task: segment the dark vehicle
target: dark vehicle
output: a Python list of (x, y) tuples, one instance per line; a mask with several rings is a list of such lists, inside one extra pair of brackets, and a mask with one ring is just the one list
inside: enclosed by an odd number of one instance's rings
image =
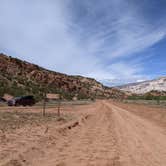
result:
[(10, 99), (12, 100), (8, 100), (7, 104), (9, 105), (7, 106), (15, 106), (15, 99)]
[(8, 106), (22, 106), (20, 105), (25, 106), (31, 106), (35, 104), (35, 100), (33, 96), (23, 96), (21, 97), (17, 97), (13, 99), (8, 101)]
[(7, 100), (1, 97), (0, 98), (0, 103), (5, 103), (6, 101)]

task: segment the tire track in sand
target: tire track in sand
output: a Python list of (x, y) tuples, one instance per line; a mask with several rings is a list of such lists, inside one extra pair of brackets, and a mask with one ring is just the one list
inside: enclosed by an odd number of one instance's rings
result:
[(128, 166), (166, 166), (166, 139), (165, 130), (162, 128), (151, 122), (151, 119), (148, 120), (134, 114), (130, 111), (130, 112), (126, 110), (113, 105), (109, 103), (105, 104), (112, 109), (113, 118), (115, 123), (115, 127), (118, 145), (120, 161), (121, 165)]
[[(53, 138), (52, 143), (48, 146), (42, 146), (43, 143), (38, 145), (39, 150), (33, 151), (35, 152), (30, 152), (30, 156), (24, 153), (24, 157), (28, 161), (23, 165), (36, 166), (166, 166), (166, 140), (165, 129), (156, 125), (156, 124), (151, 122), (151, 119), (146, 119), (136, 115), (131, 112), (133, 111), (128, 111), (112, 104), (110, 101), (100, 101), (96, 102), (93, 109), (89, 110), (89, 115), (87, 120), (73, 128), (63, 131), (59, 135), (55, 135), (57, 132), (52, 133)], [(36, 154), (42, 150), (42, 155)], [(48, 139), (45, 143), (50, 143)]]
[(32, 164), (36, 166), (40, 165), (41, 166), (56, 166), (54, 165), (61, 166), (93, 166), (91, 165), (100, 166), (120, 166), (119, 159), (116, 146), (116, 140), (114, 132), (113, 133), (114, 129), (111, 110), (102, 103), (100, 103), (96, 108), (94, 112), (85, 123), (73, 129), (69, 132), (65, 133), (64, 137), (59, 140), (58, 144), (50, 149), (48, 151), (45, 157), (39, 160)]

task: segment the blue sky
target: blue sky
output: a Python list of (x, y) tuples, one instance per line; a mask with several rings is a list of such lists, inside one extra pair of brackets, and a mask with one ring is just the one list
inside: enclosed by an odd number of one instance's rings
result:
[(166, 0), (76, 0), (0, 0), (0, 52), (32, 62), (52, 70), (73, 75), (81, 75), (95, 78), (108, 85), (114, 85), (144, 80), (166, 75)]

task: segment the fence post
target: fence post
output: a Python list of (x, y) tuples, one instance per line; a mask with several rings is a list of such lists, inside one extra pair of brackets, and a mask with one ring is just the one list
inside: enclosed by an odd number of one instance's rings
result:
[(59, 94), (58, 105), (58, 115), (60, 118), (60, 113), (61, 101), (61, 94)]
[(42, 111), (43, 118), (45, 116), (46, 112), (46, 92), (44, 92), (43, 99), (43, 113)]

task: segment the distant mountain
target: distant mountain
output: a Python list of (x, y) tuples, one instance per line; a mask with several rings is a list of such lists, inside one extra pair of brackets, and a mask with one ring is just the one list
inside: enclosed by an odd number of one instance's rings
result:
[(121, 90), (126, 91), (137, 94), (143, 94), (153, 91), (157, 91), (159, 92), (166, 91), (166, 76), (162, 77), (160, 77), (160, 78), (148, 81), (141, 82), (137, 83), (129, 84), (122, 86), (116, 87), (119, 88)]
[(64, 99), (71, 99), (76, 96), (78, 99), (97, 98), (123, 98), (126, 94), (115, 88), (110, 88), (105, 86), (98, 82), (94, 79), (80, 76), (72, 76), (52, 71), (43, 68), (25, 61), (15, 58), (10, 57), (0, 53), (0, 96), (2, 96), (6, 93), (16, 96), (31, 94), (36, 96), (36, 98), (41, 99), (44, 91), (47, 93), (61, 93)]

